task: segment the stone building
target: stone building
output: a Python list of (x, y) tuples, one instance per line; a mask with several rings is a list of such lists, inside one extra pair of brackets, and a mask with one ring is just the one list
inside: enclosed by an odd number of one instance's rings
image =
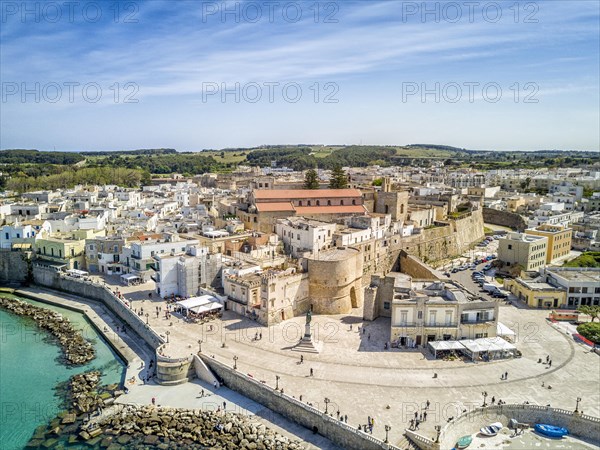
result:
[(363, 303), (363, 290), (362, 286), (363, 266), (363, 260), (361, 252), (357, 249), (350, 247), (341, 247), (321, 252), (316, 257), (308, 258), (309, 286), (309, 295), (313, 310), (317, 314), (341, 314), (350, 313), (353, 308), (361, 307)]

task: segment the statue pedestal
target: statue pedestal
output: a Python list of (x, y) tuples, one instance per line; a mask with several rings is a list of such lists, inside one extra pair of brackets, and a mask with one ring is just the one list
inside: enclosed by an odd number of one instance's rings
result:
[(310, 327), (309, 322), (305, 326), (305, 331), (304, 335), (298, 344), (292, 348), (292, 351), (304, 352), (309, 353), (317, 353), (317, 354), (321, 351), (322, 343), (320, 342), (315, 343), (312, 339)]

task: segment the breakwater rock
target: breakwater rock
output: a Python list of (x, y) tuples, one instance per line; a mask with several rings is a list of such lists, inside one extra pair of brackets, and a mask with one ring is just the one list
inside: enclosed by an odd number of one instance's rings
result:
[(0, 307), (14, 314), (29, 317), (35, 322), (38, 327), (47, 331), (57, 340), (61, 347), (67, 364), (78, 365), (84, 364), (91, 360), (95, 357), (95, 350), (93, 346), (90, 342), (86, 341), (80, 331), (75, 328), (68, 319), (64, 318), (60, 313), (52, 311), (48, 309), (35, 306), (17, 299), (13, 299), (0, 297)]
[(68, 410), (61, 413), (46, 426), (38, 427), (26, 448), (65, 448), (72, 447), (116, 450), (121, 449), (212, 449), (300, 450), (304, 448), (300, 442), (294, 441), (273, 431), (255, 418), (234, 413), (168, 408), (150, 406), (114, 405), (114, 399), (124, 393), (115, 386), (98, 387), (100, 372), (88, 372), (71, 377), (67, 387)]
[(132, 449), (158, 448), (162, 449), (175, 448), (198, 449), (255, 449), (259, 450), (276, 449), (295, 450), (304, 448), (299, 441), (294, 441), (273, 431), (254, 418), (234, 413), (194, 410), (187, 410), (149, 406), (137, 407), (139, 406), (123, 406), (110, 417), (98, 423), (99, 427), (103, 428), (105, 436), (113, 436), (113, 441)]

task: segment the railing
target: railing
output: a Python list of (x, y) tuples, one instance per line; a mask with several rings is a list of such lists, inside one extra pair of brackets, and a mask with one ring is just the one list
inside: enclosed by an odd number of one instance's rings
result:
[(482, 324), (488, 322), (492, 322), (495, 320), (492, 318), (488, 319), (471, 319), (465, 320), (461, 319), (461, 324)]
[[(317, 415), (322, 419), (332, 423), (348, 432), (355, 434), (366, 440), (371, 442), (384, 449), (400, 450), (400, 449), (358, 429), (351, 426), (332, 417), (320, 410), (286, 394), (282, 393), (265, 383), (258, 381), (251, 376), (236, 371), (231, 367), (217, 360), (202, 355), (200, 359), (204, 361), (207, 366), (216, 365), (230, 372), (262, 389), (268, 389), (273, 394), (285, 399), (285, 400), (310, 412)], [(423, 442), (432, 442), (423, 437)]]

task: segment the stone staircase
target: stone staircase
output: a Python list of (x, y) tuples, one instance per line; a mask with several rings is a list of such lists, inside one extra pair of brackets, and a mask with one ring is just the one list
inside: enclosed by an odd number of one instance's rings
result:
[(420, 450), (420, 448), (415, 444), (405, 435), (403, 435), (401, 440), (394, 445), (394, 447), (399, 449), (402, 450)]

